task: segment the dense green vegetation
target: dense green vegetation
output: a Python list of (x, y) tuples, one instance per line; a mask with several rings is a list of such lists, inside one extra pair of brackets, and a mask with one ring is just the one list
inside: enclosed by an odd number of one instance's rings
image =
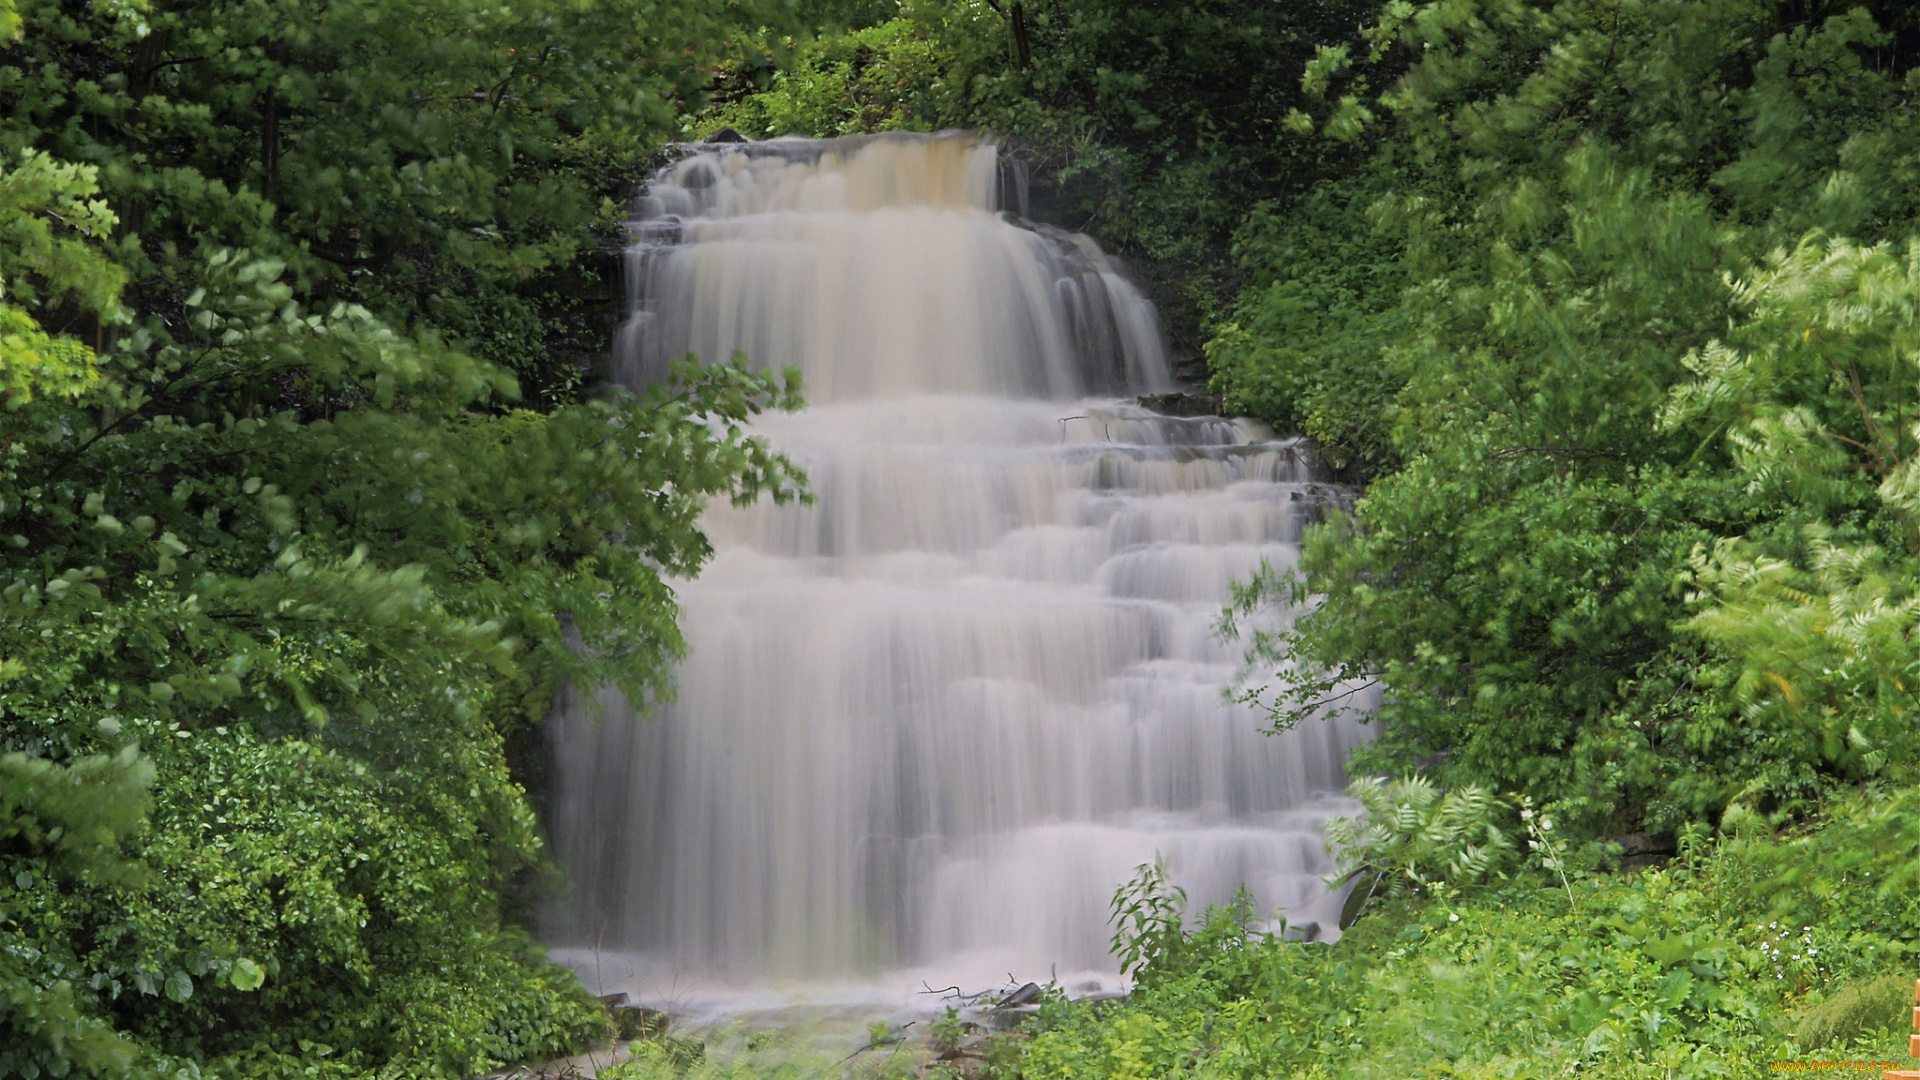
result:
[[(662, 573), (694, 570), (707, 553), (694, 521), (705, 497), (797, 492), (800, 477), (736, 424), (798, 398), (791, 381), (721, 364), (644, 400), (585, 392), (609, 329), (617, 206), (662, 140), (732, 127), (753, 137), (975, 126), (999, 131), (1034, 171), (1034, 215), (1091, 231), (1142, 268), (1185, 350), (1234, 409), (1310, 435), (1364, 497), (1310, 532), (1299, 571), (1249, 582), (1239, 609), (1314, 598), (1310, 614), (1255, 646), (1248, 689), (1280, 725), (1315, 722), (1355, 684), (1382, 687), (1381, 736), (1359, 761), (1372, 818), (1345, 828), (1362, 917), (1334, 947), (1249, 936), (1244, 909), (1189, 914), (1147, 876), (1120, 897), (1121, 942), (1140, 990), (1104, 1011), (1054, 1003), (996, 1070), (1038, 1076), (1729, 1076), (1787, 1056), (1887, 1057), (1920, 934), (1920, 729), (1920, 13), (1895, 0), (1220, 0), (1167, 6), (1103, 0), (869, 0), (801, 5), (585, 0), (145, 4), (0, 0), (0, 801), (0, 1074), (450, 1075), (577, 1046), (604, 1017), (519, 928), (544, 869), (537, 826), (505, 750), (565, 678), (654, 694), (679, 641)], [(1625, 836), (1679, 852), (1664, 868), (1619, 873)], [(689, 1063), (662, 1050), (631, 1070), (675, 1074)]]
[[(1647, 1078), (1755, 1075), (1775, 1061), (1880, 1061), (1896, 1059), (1911, 1021), (1914, 908), (1910, 855), (1874, 854), (1880, 829), (1915, 810), (1911, 793), (1849, 800), (1826, 830), (1781, 840), (1761, 835), (1731, 835), (1711, 850), (1691, 837), (1677, 860), (1634, 877), (1577, 875), (1568, 888), (1535, 871), (1461, 890), (1437, 883), (1420, 900), (1387, 900), (1334, 947), (1247, 936), (1244, 911), (1216, 910), (1201, 929), (1164, 932), (1126, 1006), (1106, 1014), (1058, 1005), (1024, 1049), (1024, 1075), (1055, 1077), (1541, 1077), (1570, 1075)], [(1819, 859), (1821, 874), (1789, 877), (1787, 870)], [(1852, 887), (1829, 890), (1851, 874)]]
[[(1803, 809), (1835, 787), (1912, 758), (1899, 727), (1873, 718), (1903, 707), (1900, 595), (1875, 583), (1915, 556), (1898, 480), (1914, 448), (1906, 404), (1915, 380), (1896, 270), (1915, 225), (1911, 187), (1893, 180), (1915, 149), (1911, 81), (1893, 59), (1895, 41), (1861, 8), (1794, 24), (1773, 5), (1557, 5), (1549, 15), (1517, 7), (1459, 23), (1439, 8), (1399, 13), (1380, 40), (1419, 47), (1424, 59), (1372, 107), (1395, 121), (1369, 174), (1345, 182), (1385, 193), (1368, 205), (1371, 226), (1398, 246), (1394, 272), (1304, 329), (1297, 298), (1322, 288), (1312, 268), (1245, 295), (1213, 352), (1221, 383), (1249, 405), (1276, 390), (1334, 447), (1383, 464), (1352, 524), (1324, 529), (1308, 544), (1303, 585), (1326, 600), (1273, 654), (1336, 679), (1376, 679), (1387, 688), (1386, 734), (1369, 759), (1386, 768), (1444, 752), (1442, 775), (1530, 793), (1594, 835), (1673, 830), (1739, 804), (1763, 813)], [(1389, 329), (1373, 338), (1369, 375), (1390, 403), (1374, 430), (1333, 401), (1354, 333)], [(1312, 681), (1274, 703), (1283, 723), (1332, 687)], [(1259, 328), (1290, 325), (1301, 331), (1274, 344)], [(1509, 74), (1483, 58), (1534, 58)], [(1265, 385), (1235, 373), (1284, 371)]]
[(694, 523), (707, 496), (793, 495), (800, 476), (738, 425), (759, 408), (795, 404), (792, 380), (725, 365), (697, 368), (646, 398), (578, 393), (608, 330), (587, 310), (614, 204), (727, 50), (776, 12), (698, 4), (551, 3), (62, 4), (32, 0), (0, 9), (0, 599), (0, 1076), (466, 1075), (493, 1063), (551, 1056), (604, 1032), (604, 1013), (566, 970), (547, 965), (521, 925), (546, 867), (538, 826), (504, 748), (569, 679), (654, 694), (681, 643), (664, 574), (692, 572), (709, 552)]

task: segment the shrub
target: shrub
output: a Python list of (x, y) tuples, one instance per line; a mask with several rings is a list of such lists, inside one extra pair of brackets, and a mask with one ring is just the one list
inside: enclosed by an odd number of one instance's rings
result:
[(1843, 1046), (1863, 1034), (1890, 1029), (1905, 1029), (1908, 1025), (1914, 1000), (1914, 980), (1909, 974), (1894, 974), (1847, 986), (1803, 1014), (1794, 1028), (1796, 1041), (1804, 1051)]
[(1483, 789), (1471, 784), (1445, 793), (1425, 777), (1409, 776), (1392, 782), (1366, 777), (1350, 783), (1347, 795), (1362, 802), (1366, 812), (1361, 818), (1334, 818), (1327, 826), (1328, 843), (1337, 856), (1340, 870), (1332, 881), (1338, 884), (1364, 875), (1368, 894), (1392, 898), (1427, 889), (1438, 881), (1456, 885), (1482, 881), (1498, 870), (1514, 846), (1494, 821), (1501, 809), (1500, 801)]

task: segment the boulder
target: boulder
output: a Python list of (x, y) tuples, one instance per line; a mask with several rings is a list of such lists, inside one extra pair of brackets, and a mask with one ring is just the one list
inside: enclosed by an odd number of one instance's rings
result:
[(1611, 842), (1621, 847), (1621, 870), (1635, 870), (1660, 865), (1671, 859), (1678, 849), (1674, 837), (1637, 832), (1613, 837)]
[(622, 1040), (641, 1039), (655, 1039), (664, 1037), (668, 1028), (668, 1017), (664, 1012), (640, 1006), (624, 1005), (609, 1009), (617, 1038)]
[(1038, 1003), (1042, 995), (1042, 991), (1038, 984), (1032, 982), (1028, 982), (1010, 993), (995, 1004), (994, 1009), (1007, 1009), (1030, 1005)]

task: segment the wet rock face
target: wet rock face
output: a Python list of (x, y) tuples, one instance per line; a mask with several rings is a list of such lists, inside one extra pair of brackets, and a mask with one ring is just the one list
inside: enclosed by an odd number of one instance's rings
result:
[(1620, 845), (1622, 858), (1621, 869), (1630, 870), (1660, 865), (1670, 860), (1677, 852), (1677, 844), (1674, 837), (1637, 832), (1614, 837), (1611, 842)]
[(1622, 848), (1622, 855), (1628, 857), (1642, 855), (1671, 855), (1677, 853), (1677, 845), (1674, 837), (1667, 835), (1655, 835), (1641, 832), (1614, 837), (1612, 842), (1619, 844)]
[(1217, 395), (1181, 392), (1167, 393), (1141, 396), (1137, 400), (1141, 407), (1159, 414), (1178, 417), (1196, 417), (1219, 416), (1224, 413), (1224, 400)]
[(669, 1023), (668, 1014), (662, 1011), (630, 1003), (628, 996), (625, 992), (611, 995), (603, 995), (600, 999), (608, 1010), (610, 1025), (616, 1038), (627, 1040), (660, 1038), (667, 1034)]

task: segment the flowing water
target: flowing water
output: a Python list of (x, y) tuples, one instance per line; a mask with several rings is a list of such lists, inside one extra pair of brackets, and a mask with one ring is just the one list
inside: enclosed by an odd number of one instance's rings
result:
[(1111, 974), (1107, 900), (1138, 864), (1161, 859), (1197, 907), (1249, 887), (1260, 910), (1331, 927), (1320, 822), (1342, 809), (1343, 761), (1365, 731), (1341, 720), (1263, 736), (1258, 714), (1224, 700), (1241, 649), (1212, 630), (1231, 583), (1267, 562), (1289, 564), (1314, 495), (1309, 448), (1244, 422), (1162, 417), (1114, 398), (1168, 388), (1167, 363), (1151, 306), (1091, 241), (995, 212), (1005, 178), (992, 143), (948, 134), (695, 148), (655, 178), (636, 218), (629, 267), (634, 312), (617, 349), (625, 381), (644, 385), (685, 354), (803, 370), (810, 408), (756, 426), (808, 470), (815, 506), (713, 507), (704, 521), (717, 553), (705, 573), (679, 587), (690, 654), (678, 672), (679, 698), (644, 718), (610, 697), (598, 722), (572, 701), (549, 728), (556, 761), (555, 841), (574, 891), (549, 917), (548, 935), (593, 984), (658, 997), (867, 977), (869, 987)]

